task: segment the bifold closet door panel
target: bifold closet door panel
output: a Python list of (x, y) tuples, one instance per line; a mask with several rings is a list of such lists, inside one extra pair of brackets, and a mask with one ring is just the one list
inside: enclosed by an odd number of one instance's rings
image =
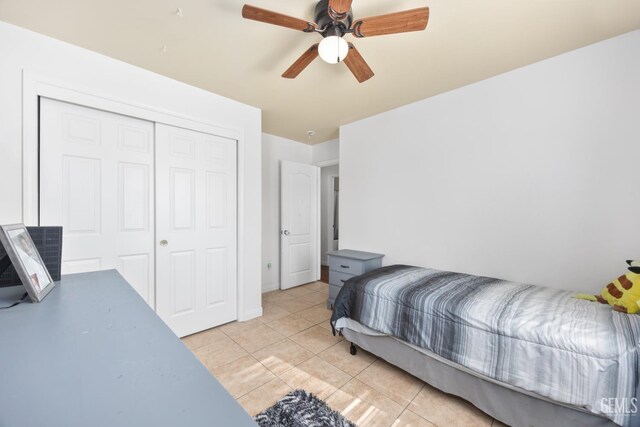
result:
[(64, 226), (62, 265), (62, 274), (111, 269), (117, 269), (152, 308), (155, 302), (154, 225), (154, 123), (147, 121), (44, 98), (40, 102), (40, 225), (60, 225)]
[(156, 308), (158, 313), (177, 335), (184, 336), (234, 320), (237, 316), (237, 185), (236, 171), (237, 145), (235, 140), (156, 123), (156, 200), (157, 206), (156, 221), (157, 233)]

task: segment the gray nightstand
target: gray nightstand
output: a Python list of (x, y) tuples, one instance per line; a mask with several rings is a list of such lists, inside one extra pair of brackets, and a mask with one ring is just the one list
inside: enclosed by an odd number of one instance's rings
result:
[(336, 297), (342, 286), (349, 278), (360, 275), (381, 267), (382, 263), (383, 254), (372, 253), (345, 249), (328, 252), (329, 272), (329, 297), (327, 301), (327, 307), (332, 308)]

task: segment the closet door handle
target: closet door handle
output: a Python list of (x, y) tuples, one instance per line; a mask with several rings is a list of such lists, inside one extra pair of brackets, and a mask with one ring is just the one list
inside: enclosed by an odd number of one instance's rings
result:
[(351, 268), (347, 265), (340, 265), (341, 268), (345, 268), (346, 269)]
[(166, 247), (168, 245), (168, 241), (166, 240), (161, 240), (159, 243), (161, 247)]

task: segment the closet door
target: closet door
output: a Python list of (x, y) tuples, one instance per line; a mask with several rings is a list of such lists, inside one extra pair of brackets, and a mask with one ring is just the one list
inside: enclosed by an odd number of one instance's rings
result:
[(40, 105), (40, 225), (63, 225), (62, 273), (66, 274), (109, 269), (117, 269), (146, 301), (150, 306), (154, 308), (154, 202), (153, 185), (154, 163), (154, 126), (151, 122), (43, 98)]
[(237, 285), (236, 270), (237, 261), (236, 224), (237, 218), (236, 141), (230, 139), (156, 123), (157, 274), (156, 299), (157, 312), (178, 336), (184, 336), (237, 319), (236, 289)]

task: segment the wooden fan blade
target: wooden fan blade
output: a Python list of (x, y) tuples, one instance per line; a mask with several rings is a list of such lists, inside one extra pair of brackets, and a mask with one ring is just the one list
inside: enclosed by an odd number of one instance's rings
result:
[(361, 83), (369, 79), (374, 76), (374, 73), (352, 43), (349, 43), (349, 52), (343, 62), (344, 62), (359, 82)]
[(308, 49), (282, 74), (282, 77), (292, 79), (296, 77), (312, 62), (319, 56), (318, 49), (319, 44), (316, 43)]
[(361, 19), (355, 21), (352, 26), (355, 36), (360, 37), (367, 37), (391, 34), (416, 31), (424, 30), (427, 25), (429, 17), (429, 7), (424, 7), (390, 14)]
[(242, 14), (243, 18), (249, 19), (262, 22), (289, 28), (306, 32), (313, 32), (318, 27), (315, 23), (292, 17), (282, 14), (253, 6), (245, 4), (242, 9)]
[(329, 0), (328, 11), (329, 15), (332, 19), (339, 20), (346, 18), (349, 13), (351, 9), (352, 0)]

